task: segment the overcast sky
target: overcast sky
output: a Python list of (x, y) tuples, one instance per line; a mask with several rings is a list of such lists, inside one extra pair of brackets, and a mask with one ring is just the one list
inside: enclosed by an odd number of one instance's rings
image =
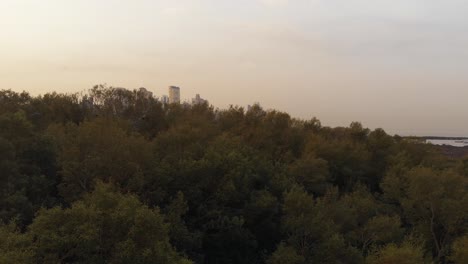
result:
[(0, 0), (0, 89), (25, 90), (35, 95), (51, 91), (66, 92), (82, 91), (100, 83), (129, 88), (146, 87), (157, 95), (166, 94), (168, 85), (180, 85), (183, 99), (188, 99), (199, 93), (217, 107), (225, 107), (230, 104), (244, 106), (258, 101), (267, 109), (273, 108), (288, 112), (293, 116), (306, 119), (316, 116), (327, 126), (347, 126), (352, 121), (360, 121), (370, 128), (383, 127), (387, 132), (405, 135), (468, 135), (468, 1), (454, 0), (196, 0)]

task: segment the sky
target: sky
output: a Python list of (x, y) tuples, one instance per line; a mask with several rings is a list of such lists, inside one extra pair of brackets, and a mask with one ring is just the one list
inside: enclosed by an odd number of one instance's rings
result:
[(87, 90), (96, 84), (133, 88), (145, 87), (159, 96), (167, 93), (167, 85), (181, 86), (182, 99), (191, 99), (197, 92), (216, 107), (225, 108), (231, 105), (246, 106), (258, 101), (264, 108), (288, 112), (291, 116), (302, 119), (319, 118), (326, 126), (347, 126), (353, 121), (358, 121), (371, 128), (384, 128), (388, 133), (406, 135), (468, 136), (468, 15), (468, 1), (458, 0), (184, 0), (0, 0), (0, 89), (24, 90), (36, 95), (53, 91), (69, 93)]

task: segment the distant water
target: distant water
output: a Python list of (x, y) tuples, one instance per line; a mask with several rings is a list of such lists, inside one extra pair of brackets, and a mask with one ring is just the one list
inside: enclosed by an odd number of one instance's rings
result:
[(425, 142), (428, 143), (435, 145), (448, 145), (458, 147), (463, 147), (468, 146), (468, 140), (458, 140), (440, 139), (429, 139)]

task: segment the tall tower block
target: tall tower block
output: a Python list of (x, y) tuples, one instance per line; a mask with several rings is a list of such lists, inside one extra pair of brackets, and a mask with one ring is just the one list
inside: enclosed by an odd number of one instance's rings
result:
[(180, 102), (180, 88), (176, 86), (169, 86), (169, 103), (172, 104), (174, 103), (179, 104)]

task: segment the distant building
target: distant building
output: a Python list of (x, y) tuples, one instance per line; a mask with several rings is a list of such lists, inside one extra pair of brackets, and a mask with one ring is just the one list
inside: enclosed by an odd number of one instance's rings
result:
[(160, 99), (160, 102), (163, 104), (169, 104), (169, 97), (166, 95), (162, 95)]
[(199, 94), (196, 94), (195, 98), (192, 99), (192, 105), (193, 105), (206, 104), (204, 103), (208, 104), (208, 101), (202, 98), (201, 98)]
[(147, 90), (146, 88), (142, 87), (140, 88), (139, 88), (138, 92), (138, 96), (140, 96), (144, 98), (145, 99), (149, 99), (153, 97), (153, 93)]
[(83, 108), (87, 109), (88, 110), (92, 110), (94, 107), (94, 98), (91, 96), (85, 95), (82, 99), (81, 103)]
[(169, 86), (169, 103), (172, 104), (180, 104), (180, 88), (176, 86)]

